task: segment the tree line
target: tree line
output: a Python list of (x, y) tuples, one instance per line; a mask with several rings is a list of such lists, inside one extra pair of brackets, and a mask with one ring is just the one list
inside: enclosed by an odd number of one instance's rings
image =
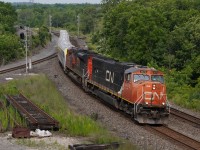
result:
[[(134, 62), (138, 64), (154, 67), (165, 72), (169, 99), (173, 99), (177, 103), (182, 105), (200, 110), (200, 50), (200, 24), (200, 2), (197, 0), (187, 1), (189, 0), (136, 0), (132, 1), (122, 0), (102, 0), (102, 5), (82, 4), (63, 4), (45, 5), (41, 4), (27, 5), (15, 5), (14, 8), (8, 4), (2, 3), (1, 8), (4, 4), (9, 11), (2, 11), (5, 9), (0, 9), (0, 18), (7, 19), (4, 23), (0, 25), (0, 31), (4, 35), (9, 33), (9, 37), (13, 31), (13, 20), (20, 24), (39, 29), (39, 37), (32, 37), (36, 44), (34, 45), (45, 45), (47, 40), (43, 41), (47, 37), (50, 23), (49, 20), (49, 16), (51, 16), (51, 26), (57, 28), (63, 28), (75, 33), (77, 36), (78, 22), (78, 16), (80, 17), (79, 24), (81, 34), (88, 34), (92, 35), (91, 41), (95, 45), (96, 49), (94, 49), (98, 52), (122, 61)], [(8, 47), (9, 51), (1, 49), (0, 52), (7, 52), (6, 57), (12, 58), (16, 57), (16, 53), (12, 55), (8, 52), (13, 51)], [(12, 19), (9, 17), (3, 18), (6, 14), (2, 14), (11, 12)], [(0, 38), (7, 40), (8, 45), (11, 37), (5, 38), (0, 35)], [(41, 34), (43, 30), (47, 34)], [(4, 40), (4, 46), (7, 45)], [(17, 53), (21, 51), (18, 49)]]
[(130, 61), (138, 64), (152, 66), (164, 71), (166, 74), (169, 98), (174, 100), (183, 105), (192, 104), (192, 106), (188, 105), (188, 107), (194, 107), (200, 109), (199, 105), (200, 99), (200, 41), (200, 0), (194, 0), (190, 1), (186, 0), (136, 0), (132, 1), (122, 0), (102, 0), (102, 8), (104, 13), (103, 24), (103, 29), (95, 35), (94, 41), (100, 45), (97, 51), (122, 61)]
[(17, 21), (17, 13), (16, 13), (14, 8), (8, 3), (0, 2), (0, 65), (7, 62), (12, 59), (15, 59), (23, 55), (23, 51), (21, 43), (20, 44), (19, 39), (14, 33), (15, 31), (14, 26), (14, 22)]
[(52, 5), (44, 4), (35, 4), (31, 5), (19, 5), (15, 6), (17, 10), (18, 14), (18, 22), (25, 25), (29, 25), (31, 27), (37, 27), (44, 26), (48, 27), (50, 26), (50, 22), (49, 18), (51, 15), (51, 26), (57, 28), (64, 28), (70, 31), (77, 31), (78, 21), (78, 15), (80, 19), (80, 21), (79, 19), (81, 33), (85, 34), (89, 34), (95, 30), (95, 25), (97, 21), (101, 14), (100, 12), (101, 10), (99, 5), (85, 4), (56, 4)]
[[(21, 26), (21, 28), (24, 28), (24, 34), (26, 31), (25, 25), (30, 26), (27, 24), (19, 24), (19, 10), (15, 10), (17, 9), (9, 3), (0, 2), (0, 65), (6, 64), (7, 63), (13, 60), (21, 58), (25, 55), (25, 46), (24, 48), (25, 42), (25, 37), (23, 34), (23, 39), (20, 39), (19, 35), (16, 34), (16, 30)], [(36, 30), (35, 30), (31, 37), (31, 43), (29, 40), (29, 49), (28, 53), (31, 53), (33, 48), (40, 46), (45, 46), (46, 43), (50, 40), (51, 40), (51, 37), (49, 33), (49, 29), (42, 25)], [(33, 32), (33, 30), (30, 31)]]

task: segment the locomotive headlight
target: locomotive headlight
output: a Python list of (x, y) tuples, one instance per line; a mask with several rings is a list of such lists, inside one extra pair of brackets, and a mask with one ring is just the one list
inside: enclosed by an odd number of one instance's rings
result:
[(152, 86), (153, 91), (154, 90), (156, 89), (156, 85), (154, 83)]
[(148, 105), (148, 102), (145, 102), (146, 105)]
[(162, 104), (163, 105), (165, 105), (164, 101)]

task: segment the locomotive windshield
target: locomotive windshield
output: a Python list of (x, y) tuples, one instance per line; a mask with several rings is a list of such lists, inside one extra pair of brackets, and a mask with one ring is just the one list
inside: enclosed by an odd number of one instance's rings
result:
[(151, 78), (152, 81), (164, 83), (164, 79), (163, 76), (159, 75), (152, 75)]
[(149, 75), (137, 74), (135, 76), (134, 74), (134, 78), (133, 76), (134, 80), (133, 78), (134, 82), (141, 81), (141, 80), (144, 81), (148, 81), (150, 79)]

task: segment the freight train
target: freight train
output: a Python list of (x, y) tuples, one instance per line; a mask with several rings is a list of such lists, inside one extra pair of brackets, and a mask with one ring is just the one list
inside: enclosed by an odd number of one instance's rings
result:
[(65, 73), (73, 78), (82, 85), (83, 89), (88, 92), (95, 94), (103, 100), (112, 105), (118, 109), (123, 111), (130, 115), (133, 119), (142, 124), (167, 124), (170, 112), (170, 108), (167, 99), (166, 91), (166, 87), (164, 83), (163, 73), (153, 68), (148, 67), (135, 64), (136, 63), (119, 62), (96, 53), (89, 50), (80, 49), (71, 44), (69, 40), (69, 36), (67, 30), (60, 30), (60, 36), (58, 42), (58, 58), (61, 65)]

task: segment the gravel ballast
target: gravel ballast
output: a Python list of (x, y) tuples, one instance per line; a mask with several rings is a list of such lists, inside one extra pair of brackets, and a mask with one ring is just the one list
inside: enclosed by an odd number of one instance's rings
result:
[[(122, 138), (127, 139), (132, 143), (136, 145), (141, 149), (146, 149), (148, 146), (148, 149), (167, 150), (181, 150), (184, 148), (180, 148), (167, 140), (148, 131), (147, 131), (141, 126), (135, 123), (130, 119), (128, 119), (118, 112), (113, 110), (105, 105), (96, 98), (85, 92), (79, 87), (68, 77), (64, 74), (58, 62), (57, 57), (47, 62), (34, 66), (31, 72), (36, 73), (43, 73), (47, 75), (49, 79), (51, 79), (55, 84), (57, 88), (65, 98), (71, 109), (77, 113), (84, 115), (91, 116), (94, 114), (97, 114), (97, 121), (104, 126), (110, 130), (113, 134)], [(176, 118), (171, 116), (169, 120), (169, 127), (186, 135), (199, 141), (200, 141), (200, 129), (196, 127), (192, 127), (192, 126), (179, 120)], [(27, 75), (21, 74), (25, 72), (25, 68), (21, 70), (17, 71), (6, 74), (0, 76), (0, 82), (2, 83), (6, 82), (5, 78), (7, 77), (17, 79), (22, 78)], [(191, 111), (177, 106), (172, 104), (173, 107), (200, 118), (200, 113)], [(55, 50), (55, 40), (54, 44), (50, 44), (50, 50), (44, 51), (42, 55), (46, 52), (50, 54), (50, 51), (52, 54)], [(38, 55), (38, 59), (42, 57), (41, 55)], [(0, 150), (2, 145), (0, 143)], [(24, 150), (24, 147), (20, 148)], [(10, 149), (14, 146), (13, 144)]]

